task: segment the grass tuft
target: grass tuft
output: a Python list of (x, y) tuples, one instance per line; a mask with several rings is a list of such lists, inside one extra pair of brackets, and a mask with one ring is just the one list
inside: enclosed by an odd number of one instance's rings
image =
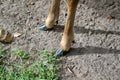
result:
[[(60, 59), (58, 59), (54, 57), (53, 56), (52, 52), (46, 50), (40, 51), (40, 53), (33, 54), (29, 54), (29, 55), (24, 53), (22, 50), (13, 51), (12, 50), (10, 54), (6, 53), (4, 49), (0, 48), (0, 63), (3, 63), (1, 64), (0, 65), (0, 80), (58, 80), (58, 76), (57, 76), (56, 72), (58, 69), (56, 65), (56, 62)], [(13, 56), (14, 58), (14, 59), (12, 58)]]

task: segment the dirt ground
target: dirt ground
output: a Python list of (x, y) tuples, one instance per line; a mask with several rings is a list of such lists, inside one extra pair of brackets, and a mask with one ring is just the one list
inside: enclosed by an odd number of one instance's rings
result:
[[(67, 55), (63, 57), (61, 63), (58, 65), (62, 65), (62, 69), (59, 74), (61, 80), (120, 80), (120, 27), (120, 0), (81, 0), (77, 10), (74, 28), (75, 34), (75, 42), (72, 46), (71, 52)], [(22, 34), (20, 37), (16, 38), (14, 42), (11, 44), (4, 44), (0, 43), (1, 46), (3, 46), (8, 49), (13, 50), (23, 49), (26, 53), (37, 52), (40, 50), (47, 49), (52, 50), (50, 49), (55, 49), (59, 48), (59, 45), (61, 38), (63, 30), (63, 26), (65, 23), (66, 18), (65, 15), (67, 11), (65, 0), (61, 0), (61, 11), (59, 21), (59, 25), (55, 27), (52, 31), (43, 31), (39, 30), (38, 25), (39, 24), (43, 24), (47, 16), (49, 10), (50, 4), (50, 0), (0, 0), (0, 27), (5, 29), (13, 33), (18, 32)]]

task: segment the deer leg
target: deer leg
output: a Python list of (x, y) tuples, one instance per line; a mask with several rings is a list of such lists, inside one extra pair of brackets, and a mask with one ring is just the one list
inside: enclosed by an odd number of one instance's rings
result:
[(67, 17), (64, 31), (60, 45), (60, 49), (57, 50), (55, 54), (55, 56), (60, 56), (65, 54), (69, 51), (71, 46), (71, 42), (73, 41), (74, 37), (74, 30), (73, 29), (75, 16), (77, 5), (79, 1), (80, 0), (67, 0), (68, 13)]
[(40, 29), (44, 30), (51, 29), (53, 28), (55, 23), (58, 19), (59, 17), (60, 3), (61, 0), (52, 0), (52, 1), (49, 13), (47, 18), (45, 22), (45, 25), (40, 25)]

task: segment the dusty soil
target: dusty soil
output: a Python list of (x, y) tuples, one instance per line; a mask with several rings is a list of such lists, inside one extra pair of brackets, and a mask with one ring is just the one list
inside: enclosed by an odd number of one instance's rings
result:
[[(62, 58), (61, 64), (63, 69), (59, 72), (60, 80), (120, 80), (120, 27), (120, 0), (81, 0), (77, 10), (75, 22), (75, 38), (76, 44), (75, 42), (72, 46), (71, 52), (69, 54)], [(26, 53), (37, 52), (40, 50), (47, 49), (51, 50), (59, 48), (58, 44), (60, 43), (61, 38), (63, 30), (63, 26), (65, 23), (65, 19), (66, 19), (65, 15), (67, 12), (65, 0), (62, 0), (61, 5), (61, 11), (59, 20), (59, 24), (60, 26), (55, 26), (55, 28), (51, 31), (43, 31), (39, 30), (38, 25), (44, 23), (48, 13), (50, 5), (50, 0), (0, 0), (0, 27), (9, 31), (13, 33), (18, 32), (22, 34), (20, 37), (16, 38), (14, 42), (11, 44), (4, 44), (0, 43), (0, 46), (4, 46), (6, 48), (10, 50), (16, 50), (21, 49), (25, 51)]]

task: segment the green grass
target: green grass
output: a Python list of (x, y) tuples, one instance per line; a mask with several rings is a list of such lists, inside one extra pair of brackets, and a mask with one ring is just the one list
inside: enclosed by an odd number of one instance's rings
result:
[(56, 62), (59, 60), (54, 57), (53, 58), (52, 52), (45, 50), (39, 52), (41, 53), (31, 54), (25, 54), (22, 50), (12, 51), (9, 53), (6, 52), (5, 49), (0, 48), (0, 80), (58, 80), (58, 76), (57, 76), (56, 72), (58, 69), (57, 65), (56, 67)]

